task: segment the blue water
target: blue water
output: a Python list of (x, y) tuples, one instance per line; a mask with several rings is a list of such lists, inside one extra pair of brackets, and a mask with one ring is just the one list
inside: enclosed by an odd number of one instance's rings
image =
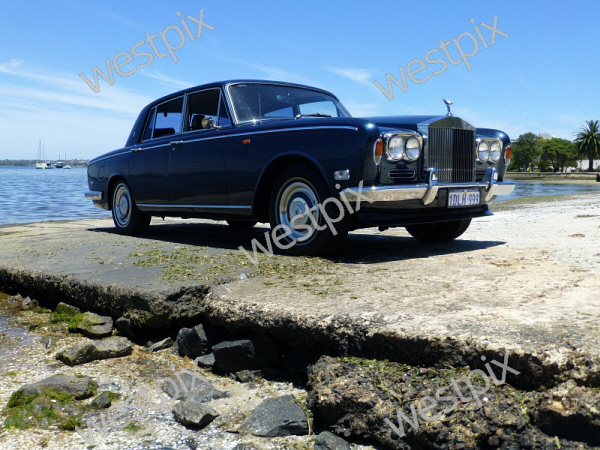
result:
[(92, 202), (84, 197), (84, 193), (87, 189), (87, 171), (83, 168), (38, 170), (33, 167), (5, 166), (0, 166), (0, 225), (8, 224), (66, 220), (86, 218), (109, 218), (111, 213), (93, 206)]
[(516, 181), (508, 179), (516, 184), (515, 188), (511, 194), (498, 197), (496, 201), (501, 201), (510, 200), (527, 197), (532, 197), (558, 195), (598, 194), (600, 194), (600, 183), (592, 184), (560, 183), (547, 183), (535, 181)]
[[(110, 218), (110, 212), (99, 209), (83, 196), (87, 188), (87, 176), (85, 168), (37, 170), (33, 167), (22, 167), (0, 166), (0, 225), (47, 221), (70, 220), (86, 218)], [(511, 195), (499, 197), (498, 200), (507, 200), (532, 196), (539, 196), (569, 194), (600, 193), (600, 184), (560, 184), (537, 182), (517, 182), (516, 187)]]

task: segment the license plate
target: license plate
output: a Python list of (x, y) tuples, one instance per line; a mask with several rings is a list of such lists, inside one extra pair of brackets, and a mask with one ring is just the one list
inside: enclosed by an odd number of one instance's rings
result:
[(458, 207), (475, 206), (480, 205), (480, 189), (450, 189), (448, 197), (448, 207)]

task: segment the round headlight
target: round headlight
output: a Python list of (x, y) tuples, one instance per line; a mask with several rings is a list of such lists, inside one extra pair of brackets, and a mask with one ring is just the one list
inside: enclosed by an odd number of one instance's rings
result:
[(421, 146), (419, 140), (415, 137), (410, 137), (406, 142), (405, 146), (406, 148), (406, 158), (411, 161), (415, 161), (419, 158), (421, 150)]
[(487, 141), (483, 140), (479, 143), (478, 150), (478, 156), (481, 161), (487, 161), (489, 158), (490, 151), (490, 147)]
[(489, 154), (492, 161), (496, 162), (499, 160), (501, 156), (502, 148), (499, 142), (498, 141), (494, 141), (491, 145), (490, 150), (490, 154)]
[(388, 144), (388, 153), (390, 158), (394, 160), (399, 160), (403, 158), (404, 154), (404, 143), (403, 139), (397, 136), (393, 136), (390, 140)]

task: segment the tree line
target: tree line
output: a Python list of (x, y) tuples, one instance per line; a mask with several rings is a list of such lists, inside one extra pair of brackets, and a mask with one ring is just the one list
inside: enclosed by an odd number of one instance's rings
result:
[(545, 139), (531, 132), (520, 135), (513, 147), (512, 156), (509, 170), (516, 171), (524, 171), (531, 170), (536, 167), (541, 171), (550, 171), (557, 172), (569, 167), (575, 167), (580, 159), (586, 159), (590, 162), (587, 171), (593, 171), (593, 161), (600, 158), (600, 120), (590, 120), (575, 133), (575, 137), (573, 141), (557, 138)]

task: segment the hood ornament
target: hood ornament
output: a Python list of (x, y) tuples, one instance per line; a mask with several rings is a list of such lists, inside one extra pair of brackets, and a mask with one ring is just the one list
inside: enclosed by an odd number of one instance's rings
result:
[(453, 115), (450, 110), (450, 105), (451, 105), (454, 103), (447, 99), (443, 99), (444, 102), (447, 108), (447, 117), (452, 117)]

